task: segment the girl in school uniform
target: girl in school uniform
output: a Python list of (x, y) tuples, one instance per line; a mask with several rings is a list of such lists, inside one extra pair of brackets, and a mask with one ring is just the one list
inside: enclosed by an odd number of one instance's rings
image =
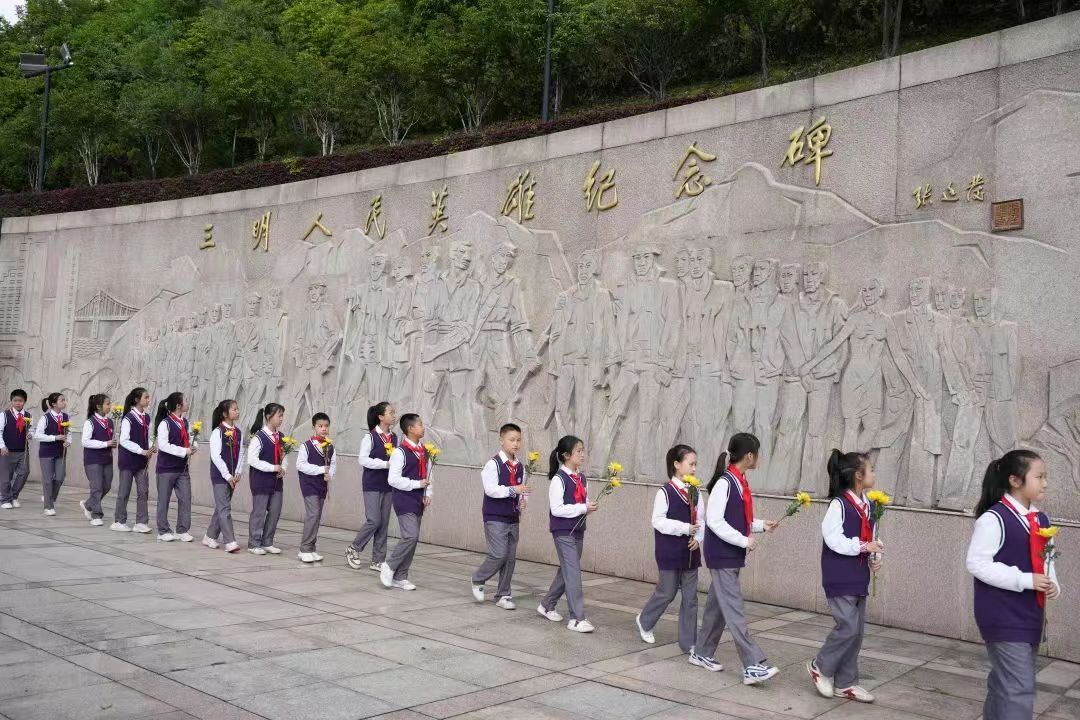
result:
[(231, 508), (234, 490), (241, 477), (243, 468), (242, 435), (237, 425), (240, 414), (237, 402), (231, 399), (220, 401), (213, 412), (211, 424), (213, 428), (210, 440), (210, 476), (214, 498), (214, 512), (201, 543), (214, 550), (223, 543), (225, 552), (232, 553), (240, 549), (235, 537)]
[(743, 666), (743, 683), (747, 685), (760, 684), (775, 676), (780, 670), (768, 664), (764, 654), (749, 633), (747, 620), (744, 613), (740, 577), (747, 553), (756, 547), (756, 541), (751, 534), (771, 531), (777, 523), (754, 518), (753, 500), (747, 478), (748, 472), (756, 468), (760, 458), (760, 442), (755, 435), (737, 432), (729, 441), (727, 453), (721, 453), (709, 485), (710, 496), (707, 508), (703, 556), (711, 576), (711, 583), (695, 650), (689, 656), (690, 663), (714, 672), (723, 669), (715, 660), (714, 654), (725, 626), (730, 631)]
[(576, 632), (589, 633), (594, 630), (585, 613), (580, 561), (582, 554), (586, 524), (584, 516), (598, 510), (598, 505), (588, 500), (587, 480), (582, 472), (585, 459), (584, 443), (579, 438), (567, 435), (561, 438), (550, 455), (549, 470), (549, 529), (553, 537), (559, 561), (559, 566), (549, 590), (537, 608), (539, 614), (553, 622), (559, 622), (564, 618), (555, 610), (559, 599), (565, 593), (571, 618), (566, 628)]
[[(152, 400), (146, 388), (136, 387), (128, 394), (124, 403), (124, 416), (121, 421), (118, 457), (119, 483), (114, 514), (114, 522), (109, 529), (120, 532), (150, 533), (151, 529), (148, 524), (148, 461), (153, 452), (150, 441), (150, 427), (151, 419), (147, 411)], [(127, 507), (132, 485), (136, 487), (136, 524), (129, 529)]]
[(81, 500), (79, 504), (85, 516), (93, 526), (101, 526), (103, 515), (101, 501), (111, 488), (113, 477), (113, 448), (117, 445), (112, 422), (108, 415), (111, 408), (111, 399), (105, 394), (90, 395), (86, 421), (84, 422), (81, 440), (83, 451), (84, 468), (89, 487), (89, 494), (87, 500)]
[[(180, 541), (191, 542), (194, 538), (189, 533), (191, 518), (191, 484), (189, 470), (189, 457), (197, 452), (197, 447), (191, 440), (190, 422), (186, 416), (189, 404), (183, 393), (173, 392), (160, 402), (155, 417), (157, 453), (156, 469), (157, 512), (156, 517), (158, 540), (164, 542)], [(174, 492), (177, 500), (177, 527), (174, 535), (169, 523), (169, 506)]]
[(695, 645), (697, 626), (697, 581), (701, 559), (700, 546), (704, 539), (705, 503), (696, 488), (686, 484), (682, 478), (696, 474), (697, 457), (694, 449), (687, 445), (679, 444), (668, 450), (665, 462), (669, 482), (657, 491), (653, 506), (651, 523), (654, 530), (655, 557), (658, 568), (659, 580), (653, 593), (636, 619), (638, 629), (643, 641), (650, 644), (656, 643), (653, 630), (677, 593), (681, 593), (678, 641), (683, 652), (690, 653)]
[[(369, 431), (362, 439), (358, 457), (362, 472), (362, 488), (365, 510), (365, 521), (350, 546), (346, 548), (346, 562), (353, 570), (365, 567), (360, 555), (368, 543), (372, 541), (372, 557), (367, 569), (378, 572), (386, 558), (387, 548), (387, 538), (393, 501), (393, 493), (388, 481), (390, 453), (398, 446), (398, 437), (391, 429), (396, 421), (396, 409), (388, 402), (380, 402), (367, 409), (367, 422)], [(389, 453), (386, 448), (387, 444), (392, 447)]]
[(317, 540), (323, 508), (328, 490), (328, 484), (336, 474), (336, 454), (333, 445), (329, 442), (330, 420), (328, 415), (320, 412), (312, 416), (313, 436), (299, 447), (297, 462), (298, 477), (305, 510), (303, 533), (298, 558), (305, 563), (319, 562), (324, 558), (316, 552)]
[(66, 450), (71, 445), (70, 417), (66, 412), (66, 399), (63, 394), (54, 392), (41, 401), (43, 415), (39, 420), (34, 432), (34, 438), (38, 443), (38, 453), (42, 468), (42, 483), (44, 514), (48, 516), (55, 516), (55, 503), (65, 479), (66, 469)]
[(817, 656), (805, 664), (819, 694), (828, 698), (838, 697), (865, 703), (873, 703), (873, 695), (858, 685), (858, 656), (862, 646), (866, 605), (871, 574), (879, 569), (881, 563), (876, 554), (883, 552), (883, 544), (873, 540), (873, 523), (870, 506), (865, 494), (876, 486), (874, 470), (868, 454), (857, 452), (844, 453), (834, 448), (827, 465), (830, 482), (829, 496), (832, 500), (822, 523), (823, 543), (821, 553), (822, 585), (836, 624)]
[(280, 429), (284, 419), (284, 407), (276, 403), (270, 403), (258, 411), (251, 430), (252, 436), (248, 449), (249, 478), (252, 496), (252, 509), (249, 519), (248, 551), (255, 555), (280, 554), (281, 550), (273, 544), (282, 506), (283, 492), (283, 477), (287, 467)]
[(1037, 530), (1051, 526), (1048, 518), (1033, 505), (1044, 499), (1047, 483), (1045, 464), (1037, 453), (1022, 449), (1011, 451), (989, 464), (984, 477), (981, 497), (975, 512), (977, 518), (966, 558), (967, 569), (974, 577), (974, 611), (976, 622), (986, 645), (991, 665), (982, 716), (987, 720), (1030, 720), (1033, 716), (1036, 691), (1036, 656), (1042, 633), (1045, 601), (1059, 596), (1061, 592), (1053, 565), (1045, 568), (1043, 554), (1047, 540)]

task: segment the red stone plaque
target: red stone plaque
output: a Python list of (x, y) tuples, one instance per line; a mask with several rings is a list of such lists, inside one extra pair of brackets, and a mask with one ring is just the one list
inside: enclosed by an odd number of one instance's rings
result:
[(1019, 230), (1023, 228), (1024, 218), (1022, 198), (991, 203), (992, 223), (992, 232)]

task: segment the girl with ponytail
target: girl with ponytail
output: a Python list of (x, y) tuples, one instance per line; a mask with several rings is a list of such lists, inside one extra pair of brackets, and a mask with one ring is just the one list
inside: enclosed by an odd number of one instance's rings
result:
[[(141, 387), (135, 387), (126, 397), (124, 403), (124, 415), (121, 421), (118, 456), (118, 463), (120, 479), (114, 513), (114, 522), (110, 529), (114, 531), (146, 533), (150, 532), (148, 513), (148, 459), (154, 453), (150, 441), (151, 418), (147, 412), (151, 401), (148, 391)], [(136, 488), (136, 524), (131, 529), (127, 524), (127, 505), (133, 483)]]
[(561, 438), (551, 453), (549, 464), (549, 529), (552, 534), (559, 560), (559, 566), (548, 592), (537, 608), (539, 614), (554, 622), (562, 621), (562, 617), (556, 610), (558, 600), (565, 593), (571, 618), (567, 626), (570, 630), (582, 633), (593, 632), (594, 626), (586, 619), (582, 586), (580, 559), (582, 554), (586, 522), (580, 518), (597, 510), (599, 505), (588, 500), (587, 480), (582, 472), (585, 460), (584, 442), (571, 434)]
[(353, 569), (362, 569), (365, 564), (360, 555), (368, 543), (372, 541), (372, 557), (367, 569), (378, 572), (387, 555), (387, 539), (393, 502), (393, 493), (388, 481), (390, 454), (398, 445), (398, 438), (392, 429), (397, 419), (395, 409), (390, 402), (382, 401), (367, 409), (367, 423), (368, 431), (361, 440), (358, 459), (362, 472), (362, 488), (365, 511), (365, 522), (345, 552), (347, 564)]
[(1046, 532), (1051, 522), (1033, 504), (1044, 499), (1047, 486), (1046, 465), (1037, 453), (1018, 448), (989, 463), (984, 477), (981, 496), (976, 512), (977, 517), (966, 560), (967, 569), (974, 577), (974, 617), (986, 646), (991, 666), (983, 712), (985, 718), (1029, 718), (1033, 716), (1036, 691), (1036, 655), (1043, 631), (1045, 601), (1059, 596), (1061, 592), (1053, 563), (1047, 568), (1044, 555), (1051, 532)]
[(114, 436), (114, 427), (109, 415), (112, 406), (110, 397), (105, 394), (90, 395), (86, 418), (82, 429), (81, 442), (83, 449), (84, 470), (88, 481), (89, 493), (86, 500), (81, 500), (79, 504), (84, 514), (92, 526), (101, 526), (103, 514), (101, 501), (111, 488), (113, 476), (113, 456), (112, 449), (118, 444)]
[(806, 667), (819, 694), (828, 698), (839, 697), (864, 703), (872, 703), (875, 697), (858, 685), (858, 656), (862, 646), (866, 607), (871, 571), (878, 572), (883, 545), (874, 539), (872, 510), (865, 494), (875, 487), (876, 480), (873, 466), (868, 454), (857, 452), (844, 453), (834, 448), (829, 458), (827, 468), (830, 481), (829, 495), (832, 499), (821, 526), (823, 541), (821, 553), (821, 568), (823, 588), (836, 624), (815, 659), (807, 660)]
[(45, 516), (55, 516), (55, 503), (65, 479), (66, 471), (66, 449), (71, 445), (70, 417), (66, 412), (66, 398), (62, 393), (54, 392), (43, 399), (41, 404), (43, 415), (39, 420), (34, 432), (34, 439), (38, 441), (39, 456), (42, 468), (42, 483), (44, 512)]
[(252, 436), (248, 449), (249, 480), (252, 494), (252, 508), (249, 520), (248, 552), (258, 555), (280, 554), (281, 550), (273, 544), (283, 500), (283, 476), (287, 466), (280, 428), (284, 420), (284, 406), (271, 402), (257, 412), (251, 431)]
[[(157, 515), (157, 540), (164, 542), (180, 541), (191, 542), (194, 538), (189, 533), (191, 518), (191, 486), (189, 470), (189, 459), (197, 450), (197, 445), (191, 441), (190, 423), (186, 415), (189, 403), (183, 393), (173, 392), (159, 403), (155, 420), (158, 455), (156, 463)], [(177, 499), (177, 534), (172, 533), (168, 518), (170, 501), (174, 492)]]
[(237, 402), (231, 399), (219, 401), (212, 414), (210, 445), (210, 476), (214, 498), (214, 512), (201, 543), (212, 549), (219, 547), (219, 541), (224, 544), (225, 551), (231, 553), (240, 549), (235, 537), (231, 512), (231, 502), (234, 490), (240, 479), (243, 467), (242, 434), (238, 424), (240, 413)]

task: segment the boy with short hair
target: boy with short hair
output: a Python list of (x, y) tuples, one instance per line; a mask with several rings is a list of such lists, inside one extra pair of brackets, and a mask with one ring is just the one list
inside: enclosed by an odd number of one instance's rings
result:
[(302, 562), (309, 563), (321, 561), (323, 557), (316, 552), (317, 537), (329, 483), (336, 474), (336, 454), (329, 437), (330, 419), (327, 414), (320, 412), (311, 417), (315, 434), (299, 447), (297, 463), (298, 476), (305, 509), (303, 533), (298, 557)]
[(30, 432), (31, 416), (24, 409), (28, 394), (23, 389), (15, 389), (10, 395), (11, 404), (9, 409), (0, 415), (0, 507), (7, 509), (20, 507), (18, 497), (27, 480), (29, 472), (29, 463), (26, 456), (26, 448)]
[(431, 480), (432, 461), (421, 441), (426, 430), (419, 414), (407, 413), (401, 417), (400, 426), (404, 436), (399, 446), (393, 450), (389, 462), (388, 482), (393, 489), (393, 507), (398, 520), (400, 540), (380, 569), (380, 581), (387, 588), (395, 587), (407, 591), (415, 590), (416, 586), (408, 580), (408, 574), (419, 539), (422, 516), (425, 509), (430, 506), (432, 497)]
[(472, 577), (472, 594), (479, 603), (484, 601), (484, 583), (498, 572), (499, 580), (495, 596), (499, 607), (510, 611), (516, 607), (512, 600), (511, 583), (515, 563), (519, 531), (520, 512), (524, 507), (530, 489), (526, 482), (524, 470), (517, 457), (522, 441), (521, 427), (508, 422), (500, 428), (500, 452), (486, 463), (481, 472), (484, 494), (482, 509), (487, 549), (487, 557)]

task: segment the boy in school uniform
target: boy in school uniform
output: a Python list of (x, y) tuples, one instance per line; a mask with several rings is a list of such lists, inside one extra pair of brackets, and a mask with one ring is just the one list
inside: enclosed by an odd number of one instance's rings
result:
[(316, 552), (317, 537), (324, 505), (328, 490), (328, 484), (336, 475), (336, 454), (333, 446), (329, 439), (330, 420), (328, 415), (320, 412), (311, 417), (315, 435), (301, 445), (298, 451), (297, 470), (305, 511), (303, 533), (298, 557), (302, 562), (309, 563), (321, 561), (323, 557)]
[(391, 453), (388, 481), (393, 490), (393, 507), (398, 520), (400, 539), (389, 557), (380, 567), (380, 582), (387, 588), (395, 587), (407, 591), (415, 590), (416, 586), (408, 580), (408, 574), (419, 539), (421, 521), (425, 509), (430, 506), (432, 499), (431, 479), (432, 463), (421, 443), (425, 430), (424, 425), (419, 415), (408, 413), (401, 417), (400, 426), (404, 436), (400, 445)]
[(512, 599), (511, 582), (516, 560), (520, 516), (530, 490), (524, 477), (524, 469), (516, 456), (521, 446), (521, 429), (517, 424), (509, 423), (500, 428), (500, 452), (486, 463), (481, 473), (484, 491), (482, 511), (487, 549), (487, 556), (472, 578), (472, 594), (479, 603), (484, 601), (484, 583), (498, 572), (500, 578), (496, 592), (497, 606), (511, 611), (516, 607)]
[(29, 474), (29, 463), (27, 459), (26, 452), (31, 425), (31, 415), (24, 409), (27, 399), (27, 393), (21, 389), (15, 389), (10, 395), (10, 408), (0, 415), (0, 508), (7, 509), (20, 507), (18, 497), (24, 486)]

